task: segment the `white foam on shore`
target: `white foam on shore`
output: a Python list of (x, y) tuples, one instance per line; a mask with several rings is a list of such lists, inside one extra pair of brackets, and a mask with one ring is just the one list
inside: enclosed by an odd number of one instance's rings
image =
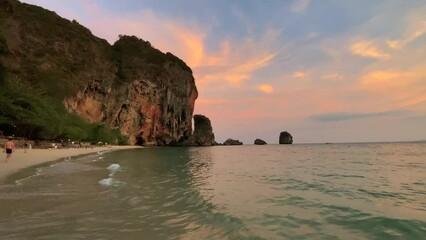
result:
[[(35, 174), (29, 176), (21, 179), (15, 180), (15, 184), (19, 186), (22, 185), (23, 185), (24, 181), (25, 181), (34, 177), (38, 176), (42, 174), (42, 170), (41, 168), (37, 168)], [(51, 164), (50, 168), (52, 166)]]
[(113, 182), (113, 179), (111, 178), (105, 178), (107, 179), (103, 179), (100, 181), (98, 183), (104, 186), (111, 186)]
[[(106, 168), (110, 171), (109, 178), (102, 179), (102, 180), (98, 182), (100, 184), (104, 186), (111, 186), (113, 184), (113, 180), (112, 178), (115, 173), (120, 170), (121, 166), (119, 164), (113, 163), (115, 164), (111, 164)], [(114, 181), (114, 183), (118, 183), (118, 181)]]
[(106, 168), (110, 171), (110, 175), (109, 175), (110, 177), (114, 175), (118, 170), (119, 172), (120, 166), (119, 164), (112, 164), (110, 165)]
[(56, 162), (52, 164), (50, 164), (50, 165), (46, 167), (47, 166), (36, 168), (35, 173), (26, 177), (19, 179), (15, 180), (15, 184), (18, 185), (23, 185), (23, 184), (25, 181), (43, 174), (44, 170), (48, 168), (52, 168), (56, 165), (60, 163), (61, 162)]

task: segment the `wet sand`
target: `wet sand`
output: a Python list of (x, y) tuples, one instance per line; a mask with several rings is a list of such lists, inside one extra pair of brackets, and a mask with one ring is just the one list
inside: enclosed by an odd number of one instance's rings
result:
[(0, 184), (3, 184), (5, 179), (12, 174), (29, 167), (52, 161), (58, 160), (69, 157), (93, 153), (100, 151), (125, 149), (142, 148), (139, 146), (113, 146), (111, 147), (107, 147), (83, 148), (57, 149), (28, 149), (26, 153), (25, 153), (24, 149), (15, 149), (15, 151), (12, 155), (12, 158), (5, 162), (6, 154), (2, 152), (0, 160)]

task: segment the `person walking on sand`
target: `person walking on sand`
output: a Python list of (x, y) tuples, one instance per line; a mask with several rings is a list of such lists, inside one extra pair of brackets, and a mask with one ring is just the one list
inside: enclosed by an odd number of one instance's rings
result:
[(11, 158), (12, 154), (13, 150), (14, 152), (15, 147), (11, 137), (9, 137), (8, 140), (5, 145), (4, 150), (6, 153), (6, 158), (5, 160), (6, 162)]

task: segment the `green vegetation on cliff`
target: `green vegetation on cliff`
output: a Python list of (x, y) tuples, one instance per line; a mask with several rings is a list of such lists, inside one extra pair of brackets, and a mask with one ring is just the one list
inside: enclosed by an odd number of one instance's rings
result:
[(88, 123), (78, 116), (72, 113), (67, 112), (63, 105), (54, 101), (50, 96), (26, 87), (13, 85), (7, 82), (0, 89), (0, 131), (5, 135), (12, 135), (34, 139), (69, 139), (79, 141), (99, 142), (99, 141), (117, 144), (127, 144), (127, 138), (122, 136), (118, 130), (109, 129), (105, 124), (99, 123)]
[[(3, 36), (0, 30), (0, 56), (5, 55), (8, 53), (7, 41), (6, 40)], [(3, 85), (5, 84), (6, 72), (6, 70), (2, 62), (0, 60), (0, 84)]]
[(183, 61), (169, 52), (165, 54), (152, 46), (150, 42), (146, 41), (135, 36), (120, 35), (118, 41), (116, 41), (112, 47), (113, 51), (113, 58), (117, 64), (117, 76), (119, 80), (128, 80), (135, 79), (135, 76), (128, 75), (135, 72), (133, 68), (135, 65), (136, 60), (138, 68), (145, 68), (146, 72), (153, 76), (159, 76), (164, 71), (163, 66), (168, 62), (178, 65), (183, 70), (192, 74), (192, 71), (188, 65)]

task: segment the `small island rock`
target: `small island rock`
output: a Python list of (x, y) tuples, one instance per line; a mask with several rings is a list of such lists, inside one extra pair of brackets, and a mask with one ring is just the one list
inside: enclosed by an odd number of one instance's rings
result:
[(279, 144), (292, 144), (293, 142), (293, 138), (291, 134), (286, 131), (282, 132), (281, 131), (279, 138)]
[(203, 115), (194, 115), (194, 132), (190, 139), (190, 141), (189, 145), (194, 146), (208, 146), (217, 145), (217, 143), (215, 139), (210, 119)]
[(254, 142), (255, 145), (266, 145), (267, 144), (264, 140), (260, 139), (256, 139)]
[(243, 143), (238, 140), (235, 140), (230, 138), (226, 140), (223, 144), (224, 145), (243, 145)]

